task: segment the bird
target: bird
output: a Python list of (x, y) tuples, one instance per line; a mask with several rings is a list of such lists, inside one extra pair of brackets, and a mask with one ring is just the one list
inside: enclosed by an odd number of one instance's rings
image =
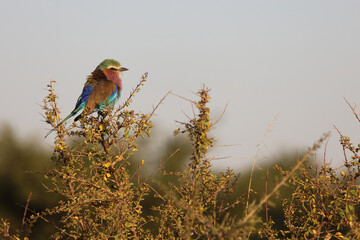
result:
[(129, 70), (122, 66), (117, 60), (111, 59), (104, 59), (96, 68), (87, 78), (87, 80), (72, 112), (60, 122), (57, 126), (52, 129), (46, 134), (45, 138), (52, 132), (60, 126), (76, 115), (81, 112), (74, 120), (75, 122), (89, 114), (109, 107), (113, 107), (118, 101), (121, 95), (122, 87), (122, 72)]

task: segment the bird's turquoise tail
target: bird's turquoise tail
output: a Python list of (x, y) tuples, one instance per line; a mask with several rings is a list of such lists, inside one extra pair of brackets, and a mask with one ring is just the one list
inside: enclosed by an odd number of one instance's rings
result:
[(79, 107), (75, 109), (64, 119), (55, 127), (48, 132), (45, 136), (45, 138), (58, 128), (60, 126), (65, 123), (71, 118), (75, 116), (79, 111), (83, 109), (82, 105), (81, 107), (80, 105)]

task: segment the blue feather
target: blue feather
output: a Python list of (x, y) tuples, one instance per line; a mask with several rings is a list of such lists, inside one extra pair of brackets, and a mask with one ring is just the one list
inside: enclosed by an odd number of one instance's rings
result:
[(109, 97), (108, 99), (102, 102), (101, 103), (99, 107), (95, 110), (93, 111), (96, 111), (104, 109), (104, 107), (108, 106), (113, 107), (118, 100), (119, 100), (120, 94), (120, 89), (116, 84), (116, 88)]
[(90, 96), (94, 89), (93, 86), (92, 86), (89, 85), (84, 87), (82, 92), (80, 96), (77, 101), (75, 108), (76, 110), (79, 106), (83, 106), (81, 107), (84, 108)]

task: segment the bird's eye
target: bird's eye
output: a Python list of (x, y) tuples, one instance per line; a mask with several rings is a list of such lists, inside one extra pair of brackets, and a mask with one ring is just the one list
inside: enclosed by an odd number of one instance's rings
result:
[(118, 69), (116, 69), (112, 67), (111, 69), (110, 67), (111, 70), (116, 71)]

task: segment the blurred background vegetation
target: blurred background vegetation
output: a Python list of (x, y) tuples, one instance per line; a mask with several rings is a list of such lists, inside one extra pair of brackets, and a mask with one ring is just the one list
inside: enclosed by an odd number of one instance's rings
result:
[[(51, 167), (53, 163), (50, 159), (52, 152), (51, 147), (46, 148), (34, 137), (30, 137), (20, 140), (14, 128), (9, 123), (1, 123), (0, 132), (0, 218), (8, 219), (13, 229), (20, 229), (27, 199), (31, 192), (31, 198), (27, 215), (52, 207), (59, 201), (59, 196), (46, 191), (42, 184), (47, 181), (44, 177), (44, 172)], [(161, 192), (168, 191), (162, 187), (176, 184), (176, 176), (165, 173), (174, 173), (182, 171), (189, 162), (189, 157), (192, 151), (190, 143), (182, 136), (171, 136), (165, 135), (159, 130), (154, 130), (151, 139), (144, 139), (139, 142), (139, 151), (131, 157), (133, 163), (139, 163), (144, 159), (144, 166), (141, 173), (141, 177), (146, 178), (151, 176), (151, 183)], [(296, 163), (298, 157), (296, 151), (287, 151), (273, 157), (274, 160), (256, 167), (253, 177), (251, 200), (258, 200), (266, 194), (267, 189), (272, 189), (282, 176), (272, 168), (276, 164), (280, 166), (285, 170), (291, 169)], [(275, 223), (274, 227), (280, 229), (284, 227), (283, 221), (284, 219), (281, 200), (277, 197), (267, 201), (268, 213), (263, 208), (259, 215), (265, 219), (271, 217)], [(251, 168), (248, 169), (233, 169), (240, 174), (233, 196), (247, 195)], [(41, 219), (32, 230), (32, 239), (47, 239), (55, 231)], [(157, 204), (158, 200), (150, 193), (143, 202), (143, 215), (153, 215), (152, 206)], [(233, 213), (239, 215), (243, 214), (243, 210), (238, 207)], [(281, 192), (282, 197), (286, 196), (286, 192)], [(55, 223), (58, 219), (49, 219)], [(131, 164), (136, 169), (137, 164)], [(167, 140), (155, 141), (162, 138)], [(151, 222), (147, 227), (151, 229)]]

